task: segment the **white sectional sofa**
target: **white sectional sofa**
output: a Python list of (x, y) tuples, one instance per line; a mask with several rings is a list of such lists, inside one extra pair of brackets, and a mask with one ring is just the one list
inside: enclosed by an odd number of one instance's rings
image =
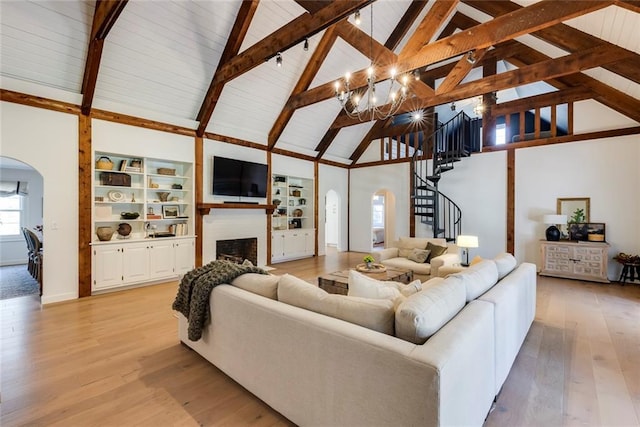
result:
[[(452, 243), (448, 243), (445, 239), (437, 238), (402, 237), (396, 242), (394, 242), (384, 249), (372, 253), (376, 263), (380, 263), (389, 267), (413, 270), (413, 277), (425, 281), (432, 277), (438, 277), (438, 269), (443, 266), (453, 266), (460, 265), (461, 261), (458, 247)], [(413, 249), (426, 250), (429, 243), (442, 247), (447, 247), (446, 253), (431, 258), (426, 262), (420, 262), (410, 259)]]
[[(296, 424), (307, 426), (480, 426), (487, 416), (495, 397), (502, 386), (532, 322), (535, 313), (536, 275), (535, 265), (524, 263), (516, 267), (513, 257), (505, 255), (500, 259), (485, 261), (446, 278), (436, 278), (424, 284), (423, 290), (399, 302), (370, 301), (348, 296), (323, 294), (322, 290), (288, 275), (280, 277), (245, 274), (234, 280), (232, 285), (217, 285), (210, 297), (211, 319), (199, 341), (189, 341), (187, 334), (188, 320), (179, 314), (179, 337), (182, 342), (196, 351), (252, 393)], [(372, 321), (350, 309), (371, 303), (380, 314), (385, 306), (390, 308), (397, 335), (404, 339), (355, 324)], [(321, 313), (330, 311), (333, 317)]]

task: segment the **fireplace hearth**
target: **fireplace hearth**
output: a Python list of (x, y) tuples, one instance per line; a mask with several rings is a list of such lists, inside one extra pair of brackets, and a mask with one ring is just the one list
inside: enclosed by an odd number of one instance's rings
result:
[(216, 257), (218, 260), (222, 259), (231, 261), (241, 263), (246, 259), (250, 261), (255, 265), (257, 265), (257, 238), (246, 238), (242, 239), (216, 240)]

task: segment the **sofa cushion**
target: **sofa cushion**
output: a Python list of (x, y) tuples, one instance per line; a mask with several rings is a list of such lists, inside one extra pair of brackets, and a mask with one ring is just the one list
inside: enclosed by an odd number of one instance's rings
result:
[(407, 258), (412, 261), (418, 263), (422, 263), (426, 262), (427, 258), (429, 257), (430, 251), (425, 249), (412, 249), (412, 251)]
[(498, 280), (500, 280), (510, 273), (516, 266), (517, 262), (515, 258), (512, 254), (508, 253), (501, 253), (493, 259), (496, 264), (498, 272)]
[(396, 257), (398, 258), (393, 258), (384, 260), (383, 264), (388, 267), (395, 268), (410, 270), (413, 270), (414, 273), (424, 275), (429, 275), (431, 271), (431, 265), (428, 263), (416, 263), (405, 258), (401, 257)]
[(255, 273), (245, 273), (235, 278), (231, 283), (233, 285), (237, 287), (256, 294), (275, 300), (277, 299), (277, 286), (281, 276), (273, 275), (267, 275)]
[(396, 310), (395, 319), (396, 337), (418, 344), (423, 344), (444, 325), (456, 315), (465, 306), (465, 289), (459, 278), (450, 277), (428, 287), (406, 299)]
[(422, 289), (427, 289), (427, 288), (435, 285), (444, 281), (444, 277), (436, 277), (428, 280), (423, 283), (422, 284)]
[(278, 281), (277, 299), (284, 303), (295, 306), (352, 323), (389, 335), (393, 335), (394, 327), (394, 305), (392, 301), (385, 299), (372, 299), (330, 294), (323, 290), (294, 276), (286, 274)]
[(466, 289), (466, 301), (468, 302), (475, 299), (486, 292), (498, 282), (498, 272), (496, 264), (493, 260), (484, 260), (458, 273), (453, 274), (448, 277), (457, 277), (461, 279)]
[(428, 242), (426, 248), (426, 249), (430, 251), (426, 262), (430, 262), (431, 259), (441, 255), (447, 252), (447, 246), (440, 246), (435, 244), (431, 242)]

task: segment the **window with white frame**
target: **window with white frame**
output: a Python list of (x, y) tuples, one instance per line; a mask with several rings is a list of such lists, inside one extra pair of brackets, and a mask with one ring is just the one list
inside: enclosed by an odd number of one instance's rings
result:
[(0, 238), (13, 238), (20, 237), (22, 223), (24, 216), (24, 206), (23, 197), (18, 195), (15, 195), (7, 197), (0, 197)]
[(506, 143), (506, 125), (504, 124), (498, 124), (496, 127), (496, 145), (502, 145)]

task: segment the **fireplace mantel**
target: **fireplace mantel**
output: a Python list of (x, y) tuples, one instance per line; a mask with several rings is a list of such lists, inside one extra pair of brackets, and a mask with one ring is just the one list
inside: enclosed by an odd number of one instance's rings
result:
[(271, 204), (255, 204), (233, 203), (201, 203), (197, 204), (197, 208), (200, 215), (208, 215), (211, 209), (264, 209), (266, 214), (268, 215), (272, 214), (275, 209), (275, 205)]

